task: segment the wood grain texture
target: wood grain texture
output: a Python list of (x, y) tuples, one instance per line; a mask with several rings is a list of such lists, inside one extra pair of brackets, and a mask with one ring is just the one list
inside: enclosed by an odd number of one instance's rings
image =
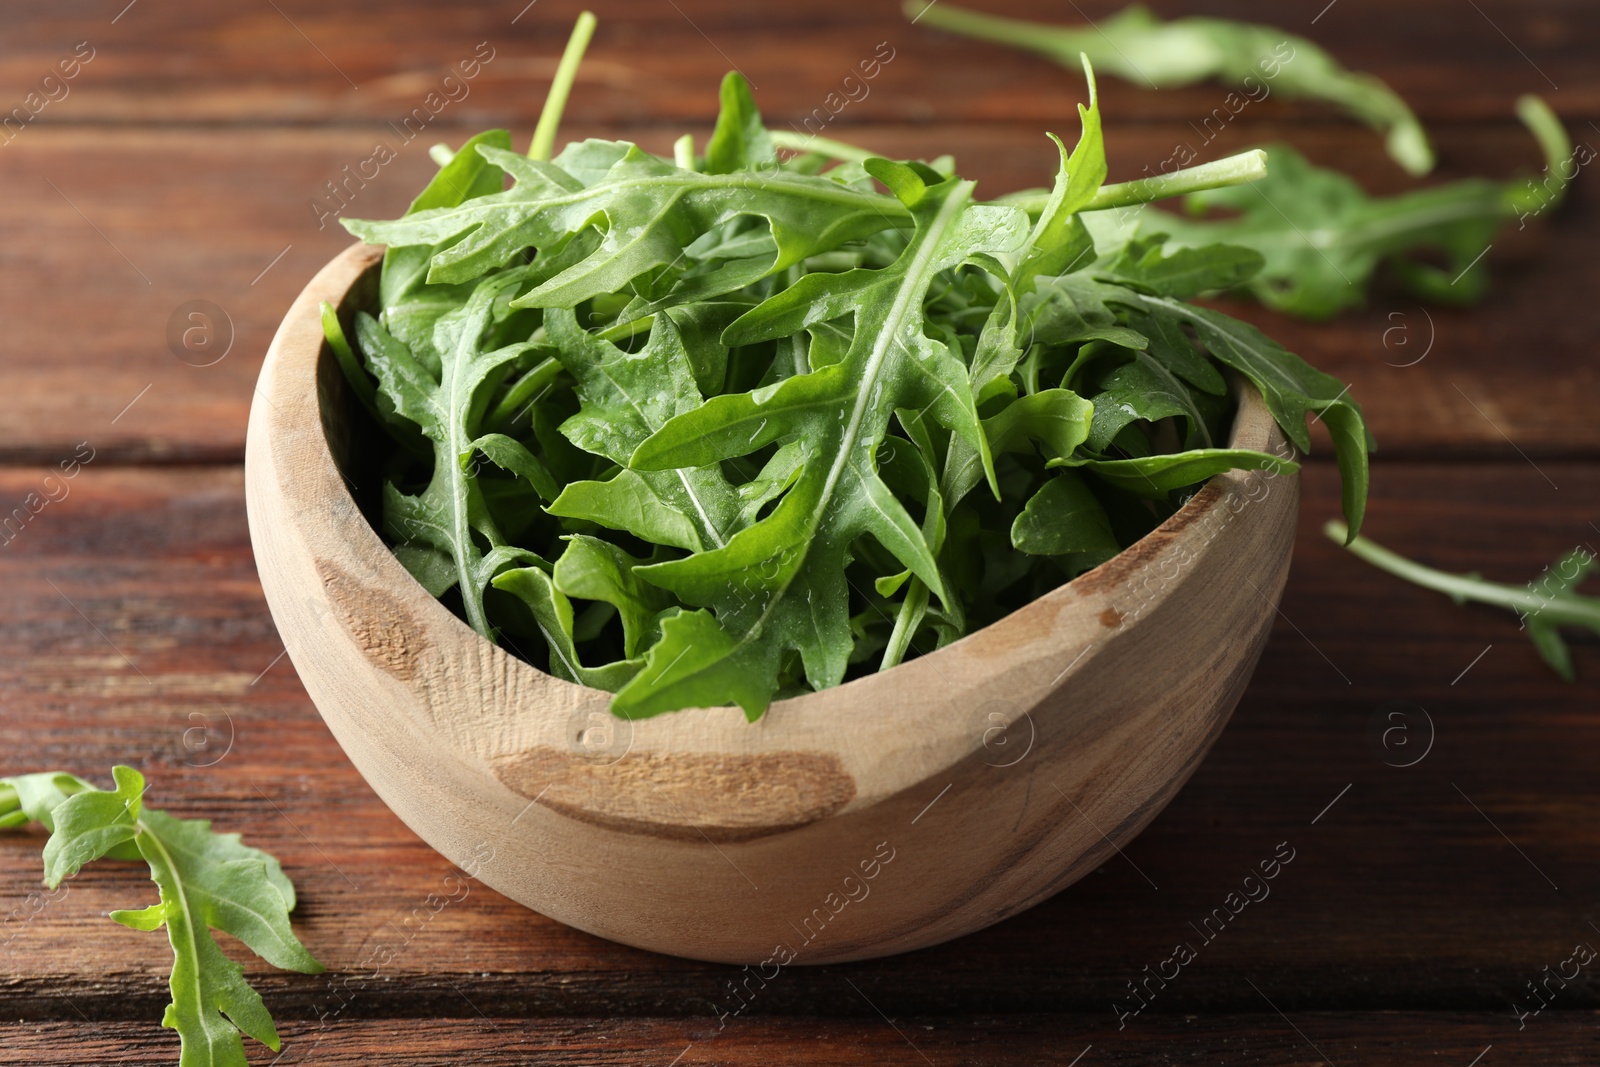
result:
[[(73, 45), (87, 38), (96, 50), (66, 99), (45, 109), (37, 122), (262, 123), (400, 120), (483, 42), (496, 51), (465, 97), (444, 112), (472, 125), (512, 121), (530, 130), (573, 19), (587, 5), (601, 23), (568, 111), (574, 123), (700, 121), (713, 80), (736, 66), (755, 83), (759, 106), (782, 123), (807, 114), (883, 41), (895, 51), (864, 101), (845, 110), (840, 123), (1049, 120), (1071, 113), (1079, 82), (1048, 61), (906, 23), (898, 0), (756, 7), (731, 0), (654, 3), (647, 0), (540, 0), (439, 7), (416, 0), (319, 5), (309, 0), (280, 0), (274, 5), (221, 8), (193, 4), (143, 5), (112, 23), (101, 7), (78, 3), (31, 10), (11, 27), (0, 75), (7, 96), (19, 98)], [(1514, 97), (1529, 90), (1552, 95), (1575, 115), (1600, 116), (1600, 76), (1592, 62), (1600, 32), (1584, 0), (1475, 0), (1477, 8), (1444, 0), (1398, 5), (1375, 0), (1343, 0), (1318, 18), (1321, 5), (1284, 6), (1267, 0), (1230, 0), (1206, 5), (1168, 1), (1149, 5), (1166, 17), (1199, 13), (1264, 22), (1315, 39), (1349, 67), (1385, 78), (1424, 118), (1489, 119), (1506, 115)], [(1107, 78), (1104, 101), (1113, 112), (1187, 119), (1217, 105), (1216, 88), (1203, 85), (1156, 94)], [(1125, 6), (1120, 0), (1083, 0), (1074, 6), (1035, 0), (968, 0), (968, 7), (1059, 23), (1097, 21)], [(1327, 107), (1295, 103), (1277, 114), (1322, 121), (1334, 116)]]
[[(0, 150), (3, 420), (0, 514), (38, 493), (56, 497), (0, 548), (0, 772), (66, 766), (105, 781), (111, 762), (131, 762), (151, 776), (156, 806), (219, 822), (280, 855), (303, 891), (296, 927), (332, 971), (317, 980), (247, 965), (290, 1042), (280, 1064), (307, 1063), (774, 1063), (1073, 1063), (1193, 1063), (1593, 1063), (1600, 990), (1586, 975), (1520, 1032), (1510, 1005), (1600, 923), (1593, 752), (1600, 750), (1600, 645), (1574, 642), (1580, 682), (1566, 687), (1545, 671), (1508, 616), (1401, 585), (1348, 557), (1315, 530), (1338, 506), (1326, 448), (1308, 465), (1296, 561), (1264, 660), (1229, 727), (1181, 794), (1122, 855), (1043, 904), (978, 935), (893, 960), (787, 971), (719, 1031), (738, 970), (627, 950), (537, 916), (476, 882), (462, 898), (451, 868), (378, 801), (320, 721), (282, 653), (249, 555), (238, 467), (138, 469), (126, 464), (238, 463), (259, 358), (295, 291), (347, 238), (317, 224), (307, 203), (484, 40), (497, 51), (479, 79), (359, 195), (352, 211), (394, 214), (431, 169), (421, 145), (498, 123), (527, 136), (578, 0), (449, 7), (405, 2), (242, 6), (70, 2), (9, 11), (0, 53), (0, 111), (15, 106), (78, 40), (97, 49), (70, 92)], [(1585, 175), (1552, 222), (1496, 242), (1490, 302), (1467, 312), (1424, 309), (1380, 286), (1368, 309), (1316, 327), (1245, 308), (1241, 312), (1352, 386), (1384, 446), (1375, 466), (1371, 535), (1428, 563), (1519, 582), (1577, 542), (1600, 546), (1600, 424), (1593, 415), (1597, 211)], [(1044, 60), (902, 24), (894, 2), (751, 7), (724, 0), (608, 2), (563, 135), (627, 136), (660, 151), (683, 129), (706, 133), (715, 80), (734, 63), (753, 76), (762, 108), (779, 126), (807, 115), (876, 41), (890, 41), (896, 57), (830, 132), (901, 155), (953, 150), (985, 196), (1043, 182), (1052, 159), (1040, 131), (1069, 125), (1079, 82)], [(1591, 146), (1600, 112), (1596, 21), (1584, 0), (1321, 1), (1301, 9), (1255, 0), (1220, 0), (1204, 13), (1272, 21), (1387, 79), (1428, 122), (1441, 156), (1437, 178), (1508, 174), (1537, 160), (1508, 111), (1518, 93), (1540, 91)], [(2, 834), (0, 849), (0, 1063), (172, 1063), (177, 1042), (156, 1024), (165, 1000), (165, 946), (102, 917), (155, 896), (143, 874), (115, 863), (90, 868), (53, 900), (37, 894), (41, 836)], [(1386, 193), (1408, 186), (1373, 137), (1318, 105), (1255, 103), (1204, 154), (1282, 137)], [(1211, 85), (1157, 94), (1108, 78), (1102, 84), (1113, 180), (1167, 157), (1221, 97)], [(1111, 1006), (1282, 840), (1299, 850), (1265, 901), (1250, 905), (1123, 1031)], [(193, 298), (219, 303), (234, 321), (235, 348), (212, 367), (184, 366), (167, 348), (170, 313)], [(45, 480), (87, 440), (96, 457), (70, 484)], [(986, 9), (1067, 19), (1061, 5), (992, 0)], [(1161, 15), (1198, 13), (1202, 5), (1155, 0)], [(1081, 14), (1098, 19), (1118, 3), (1080, 0)]]
[[(340, 1021), (279, 1026), (285, 1043), (280, 1059), (260, 1049), (259, 1064), (353, 1066), (372, 1063), (375, 1052), (387, 1062), (419, 1067), (552, 1065), (686, 1067), (792, 1064), (808, 1067), (847, 1067), (865, 1062), (894, 1067), (1066, 1067), (1075, 1064), (1249, 1064), (1261, 1067), (1296, 1067), (1327, 1062), (1388, 1067), (1436, 1067), (1441, 1063), (1466, 1065), (1489, 1048), (1502, 1060), (1565, 1067), (1592, 1065), (1597, 1015), (1586, 1010), (1546, 1014), (1519, 1033), (1513, 1019), (1489, 1013), (1386, 1013), (1297, 1012), (1287, 1018), (1264, 1009), (1258, 1013), (1199, 1017), (1151, 1016), (1118, 1031), (1113, 1019), (1073, 1014), (1011, 1017), (879, 1016), (843, 981), (837, 983), (839, 1004), (858, 1018), (807, 1020), (749, 1019), (719, 1028), (716, 1020), (487, 1019), (457, 998), (452, 1016), (429, 1020)], [(79, 1022), (0, 1025), (0, 1065), (34, 1065), (42, 1059), (60, 1067), (171, 1063), (174, 1038), (153, 1024)]]
[[(1499, 1012), (1580, 940), (1599, 945), (1589, 904), (1600, 892), (1592, 754), (1600, 744), (1600, 645), (1575, 640), (1579, 683), (1567, 686), (1548, 673), (1505, 613), (1457, 606), (1370, 570), (1316, 532), (1338, 507), (1332, 466), (1308, 466), (1295, 566), (1264, 659), (1231, 724), (1183, 792), (1126, 851), (1065, 892), (985, 933), (898, 959), (838, 968), (789, 968), (761, 994), (761, 1012), (837, 1013), (842, 973), (887, 1012), (1105, 1012), (1147, 965), (1154, 967), (1282, 840), (1298, 851), (1266, 900), (1248, 907), (1162, 995), (1166, 1011), (1259, 1011), (1246, 976), (1285, 1010), (1455, 1008)], [(152, 779), (151, 803), (189, 817), (210, 817), (281, 857), (302, 891), (297, 928), (334, 977), (307, 978), (248, 965), (279, 1018), (314, 1018), (343, 989), (353, 1018), (452, 1013), (463, 992), (487, 1014), (696, 1014), (735, 1006), (725, 986), (739, 971), (632, 951), (542, 919), (481, 885), (435, 912), (429, 896), (458, 896), (450, 865), (414, 837), (354, 773), (283, 659), (251, 564), (239, 471), (90, 469), (0, 554), (8, 610), (0, 616), (0, 745), (10, 771), (68, 767), (105, 781), (111, 762), (132, 762)], [(144, 874), (114, 863), (92, 867), (34, 915), (40, 835), (0, 834), (0, 999), (27, 1018), (154, 1020), (165, 1000), (165, 948), (100, 916), (150, 899)], [(1517, 582), (1587, 538), (1600, 477), (1591, 464), (1545, 464), (1560, 491), (1519, 465), (1379, 464), (1374, 483), (1372, 536), (1435, 565)], [(1409, 769), (1369, 734), (1390, 701), (1425, 708), (1436, 738), (1429, 755)], [(43, 470), (0, 470), (0, 499), (16, 500), (41, 483)], [(1600, 1007), (1600, 987), (1574, 983), (1558, 1003)], [(384, 949), (395, 958), (375, 980), (369, 962)], [(1412, 711), (1409, 739), (1421, 746), (1427, 725)]]
[[(0, 180), (15, 193), (0, 204), (0, 225), (12, 238), (0, 254), (0, 285), (9, 296), (0, 353), (10, 403), (0, 427), (0, 460), (54, 463), (87, 438), (106, 460), (121, 462), (240, 461), (246, 416), (262, 354), (296, 291), (350, 239), (334, 221), (321, 228), (310, 206), (324, 183), (369, 155), (382, 126), (332, 130), (33, 130), (0, 150)], [(1600, 456), (1600, 426), (1587, 401), (1600, 386), (1583, 296), (1592, 285), (1600, 213), (1580, 176), (1570, 201), (1551, 221), (1508, 232), (1489, 254), (1495, 272), (1488, 305), (1470, 310), (1426, 308), (1390, 288), (1377, 288), (1368, 308), (1325, 324), (1307, 324), (1248, 305), (1229, 306), (1323, 369), (1351, 383), (1386, 453), (1508, 456)], [(1048, 183), (1053, 152), (1040, 123), (877, 127), (861, 139), (891, 154), (913, 156), (952, 151), (985, 196)], [(1204, 151), (1219, 156), (1264, 140), (1291, 139), (1319, 162), (1340, 165), (1376, 191), (1395, 192), (1408, 184), (1378, 146), (1355, 129), (1236, 123)], [(1473, 174), (1511, 175), (1538, 162), (1531, 140), (1522, 129), (1502, 124), (1441, 129), (1442, 179)], [(215, 365), (195, 366), (174, 356), (167, 330), (179, 306), (200, 298), (220, 306), (232, 323), (233, 348)], [(1197, 137), (1185, 122), (1131, 126), (1107, 118), (1113, 179), (1129, 179)], [(419, 140), (349, 198), (347, 215), (397, 215), (433, 170)], [(639, 137), (651, 149), (667, 151), (675, 131), (571, 125), (568, 133)], [(702, 108), (692, 124), (703, 135), (710, 112)], [(94, 301), (95, 315), (81, 314), (82, 300)]]

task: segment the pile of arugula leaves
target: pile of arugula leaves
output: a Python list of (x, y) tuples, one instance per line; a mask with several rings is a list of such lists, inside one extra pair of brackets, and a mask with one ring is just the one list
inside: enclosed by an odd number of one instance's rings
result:
[(531, 155), (515, 153), (504, 130), (481, 133), (452, 154), (402, 219), (344, 222), (359, 238), (386, 245), (378, 306), (323, 316), (331, 348), (374, 424), (388, 432), (382, 528), (409, 572), (478, 631), (560, 677), (614, 692), (613, 711), (628, 718), (735, 702), (754, 720), (775, 699), (825, 687), (942, 647), (1108, 559), (1164, 521), (1210, 476), (1231, 469), (1293, 472), (1294, 458), (1227, 448), (1235, 401), (1227, 375), (1254, 385), (1296, 448), (1309, 450), (1308, 416), (1328, 426), (1345, 483), (1345, 516), (1356, 531), (1365, 506), (1369, 436), (1349, 390), (1246, 324), (1188, 301), (1244, 283), (1264, 265), (1259, 252), (1225, 243), (1172, 249), (1159, 232), (1097, 243), (1084, 214), (1260, 176), (1259, 152), (1163, 180), (1108, 187), (1099, 105), (1091, 86), (1076, 147), (1062, 145), (1054, 189), (1029, 206), (980, 201), (950, 161), (891, 161), (832, 141), (803, 144), (765, 130), (743, 77), (724, 79), (718, 121), (702, 155), (686, 137), (667, 160), (625, 142), (584, 140), (546, 159), (566, 85), (556, 84)]
[(258, 994), (243, 977), (243, 968), (225, 955), (210, 932), (214, 929), (232, 935), (273, 966), (303, 973), (319, 973), (324, 969), (304, 948), (291, 929), (288, 916), (297, 903), (293, 886), (274, 856), (242, 844), (238, 834), (213, 832), (208, 821), (180, 819), (144, 806), (145, 780), (135, 768), (114, 767), (114, 790), (102, 790), (68, 772), (49, 772), (0, 779), (0, 830), (38, 823), (51, 832), (43, 853), (46, 885), (53, 890), (87, 863), (103, 858), (145, 862), (159, 891), (160, 902), (138, 911), (112, 911), (109, 918), (133, 929), (150, 932), (165, 926), (174, 956), (169, 986), (172, 999), (161, 1023), (179, 1032), (181, 1067), (247, 1067), (241, 1031), (277, 1052), (281, 1045), (271, 1017)]

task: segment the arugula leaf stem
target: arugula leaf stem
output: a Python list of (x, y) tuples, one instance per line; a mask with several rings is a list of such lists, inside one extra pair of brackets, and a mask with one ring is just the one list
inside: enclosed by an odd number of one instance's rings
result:
[[(446, 428), (448, 451), (436, 455), (436, 462), (444, 465), (447, 470), (452, 501), (459, 502), (450, 510), (452, 555), (469, 625), (486, 638), (493, 634), (480, 598), (471, 595), (476, 569), (470, 553), (474, 545), (467, 501), (475, 486), (469, 485), (468, 474), (455, 458), (465, 453), (470, 442), (460, 428), (458, 419), (451, 418)], [(461, 373), (451, 375), (449, 412), (460, 411)]]
[[(135, 819), (137, 839), (148, 841), (155, 850), (159, 852), (171, 880), (178, 907), (185, 916), (192, 914), (189, 907), (184, 881), (177, 864), (161, 839), (142, 819)], [(184, 922), (183, 927), (187, 944), (187, 952), (191, 962), (194, 1003), (204, 1003), (204, 992), (201, 982), (202, 969), (199, 950), (195, 940), (195, 932), (192, 923)], [(206, 1057), (203, 1062), (210, 1063), (216, 1060), (215, 1042), (209, 1030), (202, 1029), (207, 1047)], [(168, 921), (169, 934), (173, 924)], [(179, 949), (174, 945), (175, 954)]]
[(769, 130), (768, 135), (773, 146), (801, 152), (814, 151), (842, 161), (860, 163), (873, 158), (878, 158), (882, 154), (846, 142), (811, 134), (803, 134), (796, 131)]
[(596, 19), (592, 12), (586, 10), (579, 15), (556, 72), (535, 130), (528, 157), (537, 160), (548, 160), (551, 156), (560, 120), (579, 66), (596, 26)]
[(525, 406), (550, 386), (563, 369), (555, 357), (547, 357), (527, 372), (508, 388), (486, 420), (490, 425), (505, 426), (521, 414)]
[(651, 330), (655, 321), (655, 314), (643, 316), (626, 322), (618, 323), (604, 329), (594, 332), (596, 337), (613, 343), (628, 339)]
[(1531, 181), (1521, 184), (1507, 184), (1506, 201), (1511, 211), (1518, 214), (1526, 212), (1536, 214), (1559, 203), (1575, 173), (1562, 173), (1561, 168), (1572, 160), (1574, 145), (1556, 114), (1539, 96), (1528, 94), (1519, 98), (1515, 106), (1515, 113), (1536, 140), (1545, 159), (1545, 169), (1553, 180), (1553, 188), (1544, 193)]
[[(1054, 56), (1063, 50), (1055, 38), (1076, 40), (1081, 36), (1076, 30), (967, 10), (949, 4), (936, 9), (937, 0), (907, 0), (902, 9), (913, 24), (926, 18), (929, 25), (950, 32)], [(1152, 81), (1149, 87), (1158, 88)]]
[[(1525, 615), (1537, 613), (1541, 619), (1552, 624), (1567, 624), (1600, 627), (1600, 598), (1580, 597), (1573, 594), (1542, 596), (1533, 590), (1492, 582), (1475, 575), (1445, 572), (1414, 562), (1362, 536), (1357, 536), (1344, 545), (1353, 554), (1384, 571), (1428, 589), (1445, 594), (1458, 601), (1473, 601), (1503, 608)], [(1347, 532), (1345, 523), (1334, 520), (1324, 524), (1324, 534), (1337, 541), (1344, 542)]]
[[(1251, 183), (1266, 177), (1268, 158), (1264, 150), (1254, 149), (1185, 169), (1126, 182), (1103, 185), (1096, 194), (1081, 210), (1090, 211), (1132, 206), (1206, 190)], [(880, 157), (880, 153), (831, 139), (788, 131), (773, 130), (768, 133), (775, 146), (797, 150), (814, 150), (844, 161), (861, 162)], [(1022, 208), (1035, 218), (1044, 210), (1050, 197), (1050, 191), (1041, 189), (1014, 193), (997, 198), (994, 203)]]
[(1559, 118), (1543, 99), (1532, 93), (1518, 98), (1515, 105), (1515, 113), (1538, 142), (1548, 165), (1553, 166), (1572, 153), (1573, 147), (1571, 140)]
[[(1264, 150), (1254, 149), (1193, 167), (1125, 182), (1103, 185), (1093, 198), (1082, 207), (1080, 211), (1097, 211), (1133, 206), (1208, 190), (1252, 183), (1267, 176), (1268, 157)], [(1035, 218), (1046, 208), (1051, 192), (1044, 190), (1026, 190), (997, 198), (994, 203), (1021, 208)]]
[(682, 169), (693, 171), (697, 170), (695, 156), (693, 135), (686, 133), (676, 140), (673, 147), (675, 165)]

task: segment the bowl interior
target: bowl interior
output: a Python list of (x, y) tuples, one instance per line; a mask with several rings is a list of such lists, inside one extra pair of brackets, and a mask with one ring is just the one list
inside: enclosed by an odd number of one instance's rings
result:
[[(317, 356), (316, 376), (322, 429), (330, 454), (348, 493), (366, 519), (373, 539), (381, 543), (381, 473), (384, 457), (378, 446), (386, 437), (354, 397), (329, 346), (324, 341)], [(1146, 543), (1167, 531), (1187, 528), (1218, 503), (1217, 495), (1198, 492), (1159, 527), (1104, 564), (1054, 588), (1032, 603), (1057, 596), (1064, 590), (1104, 586), (1129, 570), (1129, 561), (1147, 556), (1152, 546)], [(1263, 450), (1282, 445), (1282, 439), (1258, 395), (1236, 376), (1232, 381), (1238, 405), (1229, 445)], [(374, 258), (350, 285), (337, 309), (349, 337), (354, 313), (377, 306), (381, 260)], [(832, 689), (774, 701), (773, 709), (804, 705), (827, 693), (838, 693), (902, 672), (913, 664), (945, 653), (953, 645), (912, 658), (888, 671), (857, 676)], [(965, 642), (1016, 617), (1025, 607), (962, 638)], [(434, 600), (437, 615), (466, 627), (444, 604)], [(608, 700), (609, 693), (575, 686)], [(530, 669), (544, 672), (532, 663), (518, 659)], [(367, 254), (376, 257), (376, 250), (367, 249)]]

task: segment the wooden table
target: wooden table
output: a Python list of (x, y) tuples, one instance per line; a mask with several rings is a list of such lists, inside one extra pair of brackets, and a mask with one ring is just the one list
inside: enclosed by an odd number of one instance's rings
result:
[[(732, 969), (654, 956), (566, 929), (479, 886), (423, 922), (412, 917), (452, 869), (390, 814), (347, 763), (294, 676), (261, 598), (246, 532), (241, 470), (246, 413), (265, 343), (296, 290), (349, 239), (311, 206), (459, 64), (485, 43), (493, 57), (417, 139), (348, 196), (348, 215), (396, 214), (431, 170), (424, 146), (497, 123), (529, 135), (576, 2), (477, 5), (269, 0), (238, 5), (112, 0), (7, 12), (0, 103), (8, 110), (81, 41), (93, 56), (36, 120), (0, 146), (5, 416), (0, 422), (0, 514), (37, 492), (49, 500), (0, 551), (0, 774), (61, 767), (105, 781), (113, 761), (137, 765), (152, 779), (154, 805), (213, 820), (279, 855), (302, 891), (297, 930), (331, 973), (312, 978), (246, 965), (287, 1039), (281, 1058), (253, 1046), (256, 1064), (1147, 1063), (1591, 1064), (1600, 1059), (1600, 987), (1592, 967), (1520, 1024), (1512, 1006), (1580, 944), (1600, 945), (1600, 658), (1593, 640), (1576, 644), (1580, 682), (1563, 685), (1541, 664), (1509, 615), (1459, 606), (1371, 571), (1319, 535), (1338, 491), (1326, 443), (1307, 468), (1298, 558), (1269, 648), (1233, 722), (1183, 793), (1122, 856), (1036, 909), (955, 943), (891, 960), (786, 972), (742, 1015), (718, 1021)], [(1381, 288), (1367, 309), (1318, 326), (1244, 309), (1285, 344), (1352, 383), (1379, 437), (1369, 532), (1433, 564), (1521, 583), (1575, 543), (1600, 544), (1600, 419), (1594, 415), (1598, 212), (1585, 175), (1558, 216), (1495, 243), (1491, 298), (1478, 310), (1430, 309)], [(761, 6), (724, 0), (598, 3), (602, 24), (568, 112), (567, 135), (628, 136), (659, 152), (681, 131), (708, 132), (719, 74), (740, 66), (773, 126), (797, 123), (884, 41), (894, 57), (827, 132), (906, 156), (952, 152), (989, 195), (1049, 181), (1049, 128), (1072, 135), (1081, 81), (1046, 62), (907, 25), (887, 0)], [(1510, 117), (1516, 94), (1542, 92), (1583, 142), (1600, 145), (1600, 21), (1583, 0), (1181, 4), (1155, 6), (1277, 22), (1390, 81), (1431, 125), (1446, 178), (1536, 166), (1535, 146)], [(176, 1037), (156, 1025), (167, 996), (165, 944), (104, 920), (104, 912), (154, 899), (138, 868), (99, 864), (47, 899), (37, 897), (41, 836), (0, 834), (0, 1065), (176, 1063)], [(1375, 137), (1318, 107), (1267, 99), (1230, 124), (1206, 156), (1281, 137), (1380, 191), (1408, 186)], [(1167, 157), (1224, 95), (1213, 85), (1153, 95), (1110, 79), (1102, 87), (1114, 181)], [(1136, 1017), (1126, 990), (1284, 841), (1294, 863)], [(177, 359), (168, 338), (196, 299), (222, 308), (208, 355)], [(1030, 6), (1043, 18), (1104, 17), (1112, 2)], [(379, 974), (355, 968), (378, 946), (394, 950)], [(70, 482), (45, 478), (74, 454), (86, 463)]]

